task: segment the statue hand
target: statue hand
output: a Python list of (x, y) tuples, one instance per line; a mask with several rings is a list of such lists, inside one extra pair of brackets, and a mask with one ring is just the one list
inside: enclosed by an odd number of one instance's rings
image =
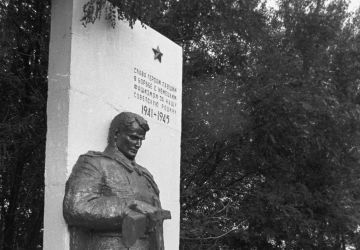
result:
[(149, 232), (153, 231), (157, 224), (162, 221), (162, 218), (159, 217), (159, 213), (160, 214), (162, 210), (151, 205), (145, 202), (136, 200), (132, 202), (132, 204), (128, 207), (132, 210), (142, 214), (146, 215), (147, 221), (147, 231)]
[(145, 215), (149, 215), (154, 213), (159, 210), (159, 209), (145, 202), (136, 200), (134, 201), (132, 201), (132, 202), (129, 206), (130, 209), (137, 212), (141, 213)]

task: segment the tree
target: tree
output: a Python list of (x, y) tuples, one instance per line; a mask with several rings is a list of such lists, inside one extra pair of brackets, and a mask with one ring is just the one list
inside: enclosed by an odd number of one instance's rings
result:
[(50, 3), (45, 1), (23, 1), (11, 0), (0, 2), (1, 43), (0, 52), (1, 68), (0, 66), (1, 102), (0, 110), (2, 119), (0, 124), (1, 144), (0, 193), (0, 249), (40, 249), (42, 244), (42, 233), (41, 233), (43, 217), (44, 167), (46, 127), (47, 65), (49, 29), (49, 11)]
[[(263, 40), (253, 40), (243, 63), (236, 65), (235, 74), (240, 77), (232, 79), (233, 72), (225, 72), (226, 82), (218, 76), (211, 75), (209, 80), (203, 79), (185, 83), (187, 91), (193, 92), (196, 97), (186, 93), (184, 116), (190, 119), (183, 125), (182, 198), (183, 228), (182, 249), (207, 249), (221, 246), (233, 249), (343, 249), (347, 246), (357, 244), (359, 178), (358, 159), (358, 129), (359, 109), (354, 100), (357, 95), (358, 80), (357, 69), (359, 52), (354, 41), (356, 26), (352, 21), (344, 29), (346, 2), (334, 1), (327, 5), (322, 1), (281, 1), (280, 9), (268, 16), (268, 23), (262, 28), (268, 32), (262, 35)], [(214, 119), (232, 122), (237, 117), (234, 123), (235, 131), (228, 127), (221, 136), (215, 139), (219, 127)], [(229, 79), (234, 86), (230, 96), (223, 94), (229, 85)], [(208, 105), (210, 100), (217, 100), (216, 104)], [(195, 95), (200, 90), (205, 96)], [(345, 87), (347, 95), (340, 94)], [(340, 48), (339, 39), (345, 43)], [(355, 74), (343, 74), (349, 70)], [(339, 74), (346, 79), (339, 80)], [(223, 59), (223, 55), (213, 57)], [(341, 60), (347, 60), (345, 65)]]
[[(359, 225), (359, 115), (360, 65), (359, 31), (360, 10), (352, 16), (346, 11), (347, 1), (299, 0), (279, 0), (279, 10), (267, 9), (263, 1), (230, 0), (198, 1), (154, 0), (148, 1), (90, 0), (84, 7), (83, 23), (88, 26), (100, 18), (106, 18), (114, 27), (116, 18), (129, 21), (130, 27), (137, 18), (154, 28), (183, 47), (184, 52), (182, 157), (181, 162), (181, 249), (345, 249), (350, 246), (360, 248)], [(50, 2), (8, 0), (1, 2), (0, 12), (2, 35), (0, 78), (4, 97), (2, 101), (1, 148), (0, 204), (2, 237), (0, 242), (3, 249), (36, 249), (41, 241), (45, 129), (46, 81)]]

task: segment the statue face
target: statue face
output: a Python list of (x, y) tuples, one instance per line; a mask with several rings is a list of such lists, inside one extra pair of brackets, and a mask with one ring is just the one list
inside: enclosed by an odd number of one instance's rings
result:
[(142, 142), (145, 138), (146, 131), (142, 128), (141, 128), (137, 122), (133, 122), (131, 126), (123, 131), (119, 131), (116, 135), (115, 143), (119, 151), (123, 153), (127, 158), (131, 160), (135, 159), (137, 152), (141, 146)]

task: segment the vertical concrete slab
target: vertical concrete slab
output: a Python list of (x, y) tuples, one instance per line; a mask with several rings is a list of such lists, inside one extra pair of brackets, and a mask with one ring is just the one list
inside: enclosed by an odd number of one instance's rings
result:
[(81, 25), (82, 7), (87, 0), (52, 0), (52, 15), (49, 68), (48, 119), (48, 126), (46, 152), (44, 238), (44, 250), (69, 249), (69, 237), (66, 225), (62, 217), (62, 202), (66, 180), (79, 155), (91, 150), (102, 151), (106, 145), (107, 133), (111, 119), (120, 112), (129, 111), (140, 114), (148, 120), (150, 129), (136, 159), (139, 164), (147, 168), (153, 175), (160, 189), (160, 198), (164, 209), (171, 210), (173, 218), (164, 222), (165, 250), (179, 249), (179, 224), (180, 210), (179, 201), (181, 121), (182, 65), (182, 51), (180, 47), (149, 27), (143, 28), (138, 22), (132, 30), (127, 23), (119, 22), (114, 29), (103, 19), (85, 27)]
[(68, 249), (69, 241), (68, 231), (62, 216), (62, 208), (61, 204), (64, 194), (64, 184), (68, 175), (67, 167), (69, 120), (69, 101), (70, 79), (71, 45), (71, 32), (73, 12), (73, 5), (72, 1), (53, 0), (52, 3), (51, 32), (48, 75), (48, 92), (47, 115), (47, 127), (45, 173), (45, 197), (44, 220), (44, 226), (43, 249), (63, 250)]

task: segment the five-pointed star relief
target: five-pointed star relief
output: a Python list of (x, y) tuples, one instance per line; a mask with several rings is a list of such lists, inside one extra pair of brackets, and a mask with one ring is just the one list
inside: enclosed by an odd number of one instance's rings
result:
[(159, 60), (160, 64), (161, 62), (161, 58), (163, 55), (163, 54), (160, 50), (158, 45), (156, 49), (152, 48), (154, 49), (152, 49), (154, 53), (154, 60)]

